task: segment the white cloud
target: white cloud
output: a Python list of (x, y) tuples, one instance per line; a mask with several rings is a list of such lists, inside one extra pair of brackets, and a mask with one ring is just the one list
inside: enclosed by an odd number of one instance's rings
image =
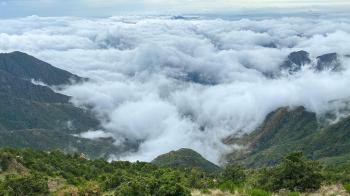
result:
[[(50, 18), (30, 17), (13, 20), (0, 20), (0, 51), (5, 52), (16, 50), (27, 52), (62, 68), (92, 79), (87, 83), (69, 87), (63, 91), (74, 97), (72, 101), (78, 105), (90, 104), (101, 119), (105, 129), (116, 138), (123, 137), (140, 142), (139, 152), (127, 155), (124, 159), (149, 161), (161, 153), (184, 147), (194, 148), (210, 160), (217, 162), (221, 154), (227, 152), (231, 147), (221, 144), (221, 139), (240, 131), (249, 132), (255, 129), (264, 119), (268, 113), (282, 106), (305, 106), (308, 110), (316, 112), (320, 115), (329, 110), (337, 109), (338, 105), (329, 104), (329, 101), (349, 98), (350, 73), (348, 69), (341, 73), (316, 73), (306, 70), (297, 75), (273, 79), (267, 77), (262, 73), (276, 71), (283, 60), (290, 52), (303, 49), (311, 52), (313, 57), (330, 52), (336, 52), (342, 55), (350, 54), (350, 21), (348, 17), (340, 18), (282, 18), (259, 20), (248, 19), (236, 20), (209, 19), (205, 20), (171, 20), (166, 17), (139, 17), (135, 16), (92, 19), (76, 18)], [(100, 132), (87, 133), (87, 137), (101, 136)], [(344, 66), (348, 68), (349, 60), (344, 59)]]

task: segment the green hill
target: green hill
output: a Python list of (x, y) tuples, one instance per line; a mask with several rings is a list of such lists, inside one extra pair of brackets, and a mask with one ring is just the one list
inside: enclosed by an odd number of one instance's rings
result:
[(212, 172), (220, 170), (220, 167), (203, 158), (200, 154), (190, 149), (183, 148), (181, 149), (176, 151), (172, 151), (168, 153), (159, 156), (152, 161), (152, 163), (156, 165), (161, 167), (182, 168), (198, 168), (203, 170), (204, 171)]
[(303, 151), (309, 158), (323, 161), (328, 164), (332, 164), (336, 162), (339, 164), (347, 162), (347, 158), (350, 154), (350, 117), (343, 118), (338, 122), (334, 124), (328, 124), (322, 123), (316, 118), (316, 114), (311, 112), (306, 111), (304, 107), (292, 108), (281, 108), (268, 115), (262, 125), (251, 134), (245, 135), (241, 138), (231, 138), (226, 141), (229, 144), (237, 144), (242, 146), (242, 149), (229, 154), (227, 157), (231, 162), (239, 163), (251, 167), (258, 167), (276, 164), (280, 160), (283, 155), (293, 151)]

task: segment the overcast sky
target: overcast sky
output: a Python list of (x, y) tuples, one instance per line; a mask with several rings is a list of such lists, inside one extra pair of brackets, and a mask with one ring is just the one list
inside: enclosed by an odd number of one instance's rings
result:
[(141, 14), (145, 13), (158, 14), (170, 14), (193, 13), (206, 13), (227, 12), (242, 9), (281, 8), (317, 9), (322, 8), (327, 9), (331, 7), (334, 8), (345, 8), (350, 7), (350, 0), (0, 0), (0, 17), (16, 17), (32, 15), (47, 16), (106, 16), (122, 14)]

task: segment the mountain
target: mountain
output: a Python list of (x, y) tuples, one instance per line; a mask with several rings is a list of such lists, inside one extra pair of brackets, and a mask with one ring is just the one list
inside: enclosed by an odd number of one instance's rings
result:
[(33, 101), (43, 102), (56, 103), (68, 103), (69, 99), (69, 97), (61, 94), (56, 93), (48, 87), (39, 85), (35, 85), (29, 81), (28, 80), (24, 80), (13, 75), (5, 71), (0, 69), (0, 93), (3, 94), (9, 95), (13, 97), (21, 98)]
[(260, 127), (251, 133), (247, 134), (242, 137), (232, 137), (225, 140), (226, 144), (235, 144), (241, 146), (242, 148), (233, 152), (226, 157), (229, 161), (241, 164), (250, 167), (258, 167), (274, 165), (280, 160), (283, 155), (293, 151), (303, 151), (309, 158), (322, 161), (328, 164), (339, 164), (346, 163), (350, 154), (350, 117), (344, 118), (335, 123), (323, 123), (317, 118), (315, 113), (307, 111), (303, 107), (291, 108), (284, 107), (270, 113)]
[(286, 70), (290, 73), (294, 73), (295, 72), (300, 71), (302, 66), (306, 65), (311, 63), (310, 55), (308, 52), (304, 51), (297, 51), (289, 54), (286, 59), (280, 67), (282, 70)]
[(161, 167), (182, 168), (198, 168), (204, 170), (202, 171), (212, 172), (220, 170), (220, 167), (203, 158), (200, 154), (190, 149), (183, 148), (176, 151), (172, 151), (168, 153), (161, 155), (154, 159), (151, 163)]
[(317, 62), (315, 68), (318, 71), (330, 70), (333, 71), (340, 71), (341, 67), (341, 63), (339, 57), (340, 56), (336, 53), (329, 53), (317, 57)]
[(308, 68), (318, 72), (325, 71), (341, 71), (342, 67), (341, 66), (341, 62), (340, 55), (336, 53), (329, 53), (319, 56), (314, 59), (312, 59), (310, 53), (302, 50), (300, 51), (296, 51), (289, 54), (284, 61), (280, 66), (280, 71), (290, 73), (288, 74), (293, 74), (300, 71), (302, 68), (309, 65), (309, 67)]
[(12, 75), (25, 80), (30, 80), (34, 79), (34, 80), (42, 82), (48, 85), (60, 85), (69, 84), (72, 82), (80, 82), (84, 80), (84, 79), (67, 71), (57, 68), (47, 63), (25, 53), (20, 52), (16, 51), (11, 53), (0, 53), (0, 69)]
[(59, 85), (68, 84), (74, 81), (84, 81), (84, 79), (69, 72), (54, 67), (46, 63), (24, 53), (18, 52), (0, 54), (0, 147), (28, 147), (43, 150), (62, 149), (68, 152), (81, 152), (86, 154), (90, 157), (97, 157), (106, 156), (110, 153), (115, 152), (122, 152), (124, 148), (118, 148), (113, 145), (114, 140), (112, 138), (104, 140), (90, 140), (73, 136), (85, 131), (101, 129), (99, 122), (89, 110), (78, 108), (69, 103), (70, 97), (55, 92), (48, 86), (38, 85), (31, 82), (33, 80), (41, 81), (49, 85)]

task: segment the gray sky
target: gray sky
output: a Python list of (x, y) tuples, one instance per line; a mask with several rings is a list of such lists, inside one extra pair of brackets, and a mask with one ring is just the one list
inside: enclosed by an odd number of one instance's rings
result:
[(0, 0), (0, 17), (15, 17), (32, 15), (47, 16), (63, 16), (67, 15), (74, 16), (107, 16), (121, 14), (141, 14), (145, 13), (158, 14), (170, 14), (193, 13), (206, 13), (227, 12), (240, 9), (256, 9), (279, 8), (283, 11), (283, 8), (316, 9), (322, 8), (326, 9), (331, 7), (334, 8), (350, 8), (350, 0)]

